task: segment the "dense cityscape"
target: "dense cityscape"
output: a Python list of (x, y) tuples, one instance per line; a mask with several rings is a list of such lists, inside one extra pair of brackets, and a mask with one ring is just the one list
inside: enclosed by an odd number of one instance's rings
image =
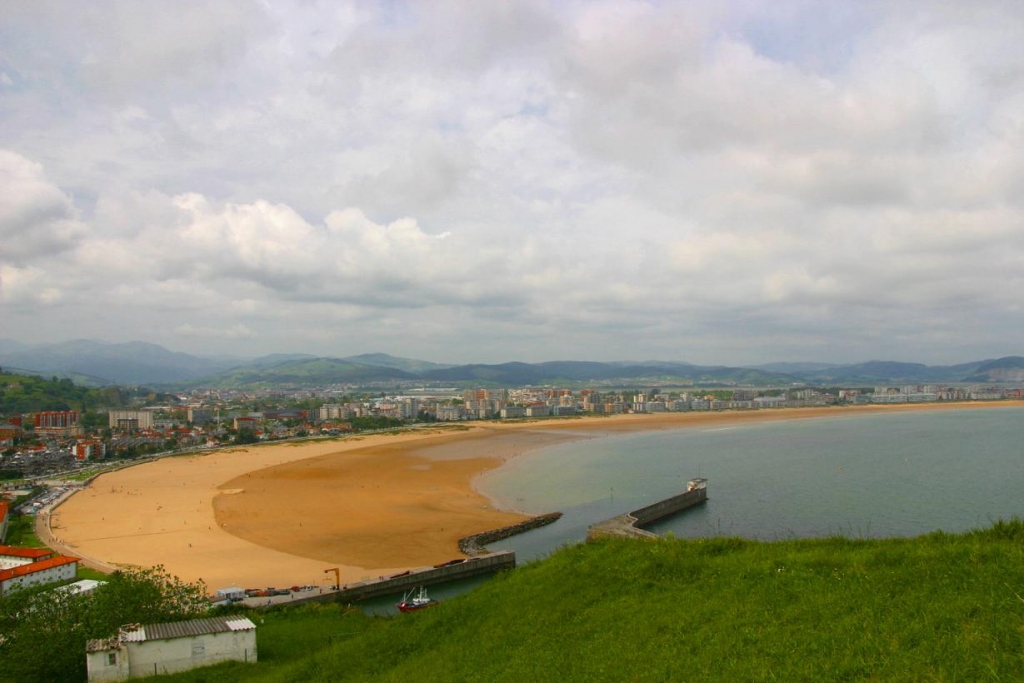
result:
[[(392, 429), (414, 424), (482, 420), (535, 420), (608, 415), (698, 411), (743, 411), (805, 407), (1021, 399), (1020, 387), (978, 386), (906, 385), (850, 389), (834, 388), (754, 388), (597, 390), (542, 387), (407, 390), (402, 394), (369, 393), (354, 386), (280, 391), (195, 390), (183, 393), (152, 394), (132, 401), (138, 405), (86, 411), (50, 410), (0, 415), (0, 470), (10, 478), (50, 476), (58, 472), (89, 470), (99, 463), (133, 459), (149, 455), (216, 448), (227, 445), (347, 434), (369, 430)], [(17, 392), (19, 380), (8, 378), (5, 393)]]

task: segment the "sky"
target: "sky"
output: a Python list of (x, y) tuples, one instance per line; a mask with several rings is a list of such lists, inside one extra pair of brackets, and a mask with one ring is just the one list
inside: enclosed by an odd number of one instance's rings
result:
[(785, 361), (849, 363), (878, 359), (944, 364), (1024, 354), (1024, 7), (1018, 0), (887, 1), (737, 0), (730, 2), (370, 2), (245, 0), (64, 2), (0, 0), (0, 337), (34, 344), (79, 339), (153, 342), (177, 351), (252, 357), (280, 351), (339, 356), (376, 352), (447, 363), (566, 360), (671, 360), (732, 365)]

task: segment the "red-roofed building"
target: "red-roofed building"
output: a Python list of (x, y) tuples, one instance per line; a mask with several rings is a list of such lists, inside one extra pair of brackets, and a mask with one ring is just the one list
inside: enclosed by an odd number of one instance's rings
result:
[(6, 569), (0, 570), (0, 597), (14, 588), (29, 587), (42, 584), (75, 579), (77, 575), (78, 558), (57, 555), (53, 557)]
[(3, 543), (7, 532), (9, 515), (9, 503), (0, 500), (0, 543)]
[(20, 566), (52, 557), (55, 553), (48, 548), (30, 548), (4, 545), (0, 545), (0, 569), (8, 569), (16, 566)]

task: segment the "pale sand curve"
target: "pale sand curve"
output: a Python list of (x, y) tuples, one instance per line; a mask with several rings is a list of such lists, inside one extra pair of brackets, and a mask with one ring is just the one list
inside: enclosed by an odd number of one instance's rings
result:
[(118, 565), (152, 566), (158, 564), (188, 582), (202, 578), (211, 589), (232, 585), (245, 587), (323, 585), (334, 581), (323, 569), (339, 566), (344, 583), (459, 558), (457, 541), (461, 536), (518, 522), (522, 515), (493, 509), (488, 500), (473, 489), (472, 479), (517, 454), (562, 441), (598, 437), (604, 434), (705, 425), (848, 416), (886, 410), (920, 410), (1022, 406), (1022, 402), (790, 409), (712, 413), (669, 413), (511, 423), (471, 423), (470, 429), (430, 429), (329, 441), (277, 444), (227, 449), (201, 455), (167, 458), (103, 475), (52, 513), (54, 532), (70, 552)]

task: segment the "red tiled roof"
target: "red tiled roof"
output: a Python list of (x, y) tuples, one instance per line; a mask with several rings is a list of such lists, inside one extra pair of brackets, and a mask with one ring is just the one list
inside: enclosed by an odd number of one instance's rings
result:
[(4, 501), (0, 501), (0, 523), (2, 523), (3, 519), (7, 516), (9, 508), (9, 503)]
[(0, 555), (25, 558), (33, 558), (37, 560), (47, 558), (53, 555), (53, 551), (47, 548), (29, 548), (5, 545), (0, 545)]
[(0, 570), (0, 582), (46, 570), (78, 562), (78, 558), (67, 556), (58, 556), (5, 570)]

